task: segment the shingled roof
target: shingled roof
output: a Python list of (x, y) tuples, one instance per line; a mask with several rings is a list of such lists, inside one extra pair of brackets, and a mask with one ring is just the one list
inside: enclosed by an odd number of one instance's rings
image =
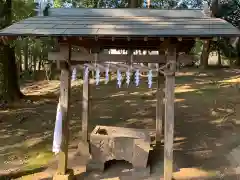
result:
[(0, 35), (5, 36), (64, 36), (134, 36), (165, 37), (183, 37), (187, 36), (194, 37), (215, 37), (217, 36), (228, 37), (240, 36), (240, 31), (229, 23), (221, 19), (208, 17), (200, 10), (168, 10), (146, 9), (90, 9), (78, 8), (74, 9), (62, 8), (54, 8), (49, 10), (49, 16), (42, 16), (32, 17), (14, 24), (0, 31)]

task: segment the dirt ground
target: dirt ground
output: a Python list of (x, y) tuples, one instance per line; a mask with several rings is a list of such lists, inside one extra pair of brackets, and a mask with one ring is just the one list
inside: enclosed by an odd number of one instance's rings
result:
[[(227, 158), (231, 151), (240, 145), (240, 71), (232, 69), (209, 70), (207, 71), (187, 69), (178, 73), (176, 81), (175, 139), (174, 162), (177, 168), (174, 174), (175, 179), (205, 179), (209, 178), (238, 180), (240, 177), (235, 169), (237, 165)], [(28, 97), (20, 102), (14, 104), (9, 107), (2, 106), (0, 113), (0, 175), (3, 174), (2, 179), (35, 179), (48, 178), (49, 174), (45, 173), (38, 176), (39, 172), (45, 171), (45, 165), (49, 163), (54, 156), (51, 152), (52, 140), (59, 89), (59, 81), (43, 81), (25, 84), (22, 90)], [(120, 89), (116, 87), (116, 81), (113, 81), (106, 85), (91, 86), (91, 96), (90, 131), (97, 125), (102, 125), (154, 129), (155, 127), (155, 105), (156, 103), (155, 94), (156, 83), (152, 89), (147, 89), (147, 83), (142, 81), (140, 87), (132, 86), (128, 88), (124, 87)], [(70, 149), (76, 148), (76, 143), (79, 138), (79, 133), (81, 129), (81, 98), (82, 94), (81, 81), (74, 81), (72, 86), (70, 123), (71, 133)], [(75, 160), (74, 165), (76, 172), (84, 171), (84, 161), (80, 162)], [(34, 177), (27, 175), (35, 173)]]

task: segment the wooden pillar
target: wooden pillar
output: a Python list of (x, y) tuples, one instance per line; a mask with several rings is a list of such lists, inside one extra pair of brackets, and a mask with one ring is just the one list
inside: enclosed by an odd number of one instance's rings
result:
[(88, 127), (89, 111), (89, 73), (85, 74), (85, 70), (84, 69), (83, 75), (84, 79), (83, 77), (83, 91), (82, 108), (82, 139), (86, 144), (88, 141)]
[(165, 124), (164, 130), (165, 128), (164, 135), (164, 180), (172, 180), (173, 166), (173, 152), (174, 132), (174, 93), (175, 81), (176, 61), (176, 50), (171, 48), (168, 49), (167, 58), (168, 62), (170, 62), (170, 66), (168, 70), (166, 71), (165, 76), (166, 79), (165, 84)]
[(163, 117), (163, 99), (164, 97), (163, 92), (163, 88), (162, 90), (160, 86), (163, 82), (163, 77), (159, 71), (158, 73), (157, 80), (156, 101), (157, 99), (156, 104), (156, 143), (159, 144), (161, 142), (162, 132)]
[(69, 106), (71, 79), (71, 73), (70, 68), (67, 63), (65, 63), (65, 67), (62, 67), (61, 69), (61, 73), (60, 82), (61, 80), (60, 87), (60, 105), (62, 116), (62, 136), (61, 151), (59, 154), (58, 174), (61, 175), (65, 175), (67, 171), (68, 151), (69, 131)]

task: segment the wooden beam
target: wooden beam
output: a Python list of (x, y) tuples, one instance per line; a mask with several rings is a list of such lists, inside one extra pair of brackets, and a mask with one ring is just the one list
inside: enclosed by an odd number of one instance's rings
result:
[(89, 73), (85, 74), (85, 69), (82, 70), (84, 71), (83, 74), (84, 78), (83, 87), (83, 91), (82, 108), (82, 139), (86, 144), (88, 141), (88, 128), (89, 112)]
[(59, 154), (58, 173), (61, 175), (65, 175), (67, 171), (68, 150), (69, 130), (69, 106), (70, 90), (70, 86), (71, 86), (70, 82), (71, 82), (70, 78), (71, 78), (70, 74), (70, 70), (67, 64), (67, 62), (65, 68), (62, 68), (61, 70), (61, 74), (60, 81), (61, 79), (60, 88), (60, 105), (62, 116), (62, 136), (61, 151)]
[[(132, 59), (134, 64), (134, 62), (139, 63), (166, 63), (165, 55), (133, 55)], [(129, 62), (131, 61), (131, 57), (129, 55), (125, 54), (99, 54), (98, 58), (98, 62), (109, 62), (107, 61), (116, 62)], [(85, 53), (77, 52), (72, 52), (71, 62), (72, 61), (79, 61), (80, 64), (87, 61), (91, 62), (96, 60), (95, 59), (94, 54)], [(48, 55), (48, 60), (53, 61), (64, 61), (68, 59), (68, 54), (66, 51), (62, 51), (60, 52), (49, 52)], [(178, 61), (183, 62), (189, 62), (195, 61), (195, 57), (193, 55), (181, 54), (178, 57)]]
[[(62, 38), (59, 38), (59, 42), (62, 44), (70, 42), (74, 45), (77, 46), (81, 46), (88, 49), (92, 49), (96, 47), (100, 47), (102, 49), (117, 49), (115, 48), (122, 49), (129, 49), (136, 50), (134, 49), (145, 50), (159, 50), (159, 46), (166, 40), (169, 40), (171, 43), (176, 45), (177, 52), (186, 52), (186, 53), (190, 52), (195, 43), (195, 38), (193, 38), (187, 39), (183, 37), (167, 38), (161, 38), (145, 37), (132, 38), (134, 37), (128, 38), (127, 37), (121, 38), (117, 37), (113, 36), (114, 37), (107, 37), (109, 38), (103, 37), (99, 37), (97, 42), (94, 38), (88, 38), (86, 37), (81, 40), (78, 39), (80, 38), (74, 37), (68, 37), (67, 41)], [(179, 38), (183, 39), (180, 43)], [(147, 39), (147, 44), (146, 42)]]
[(164, 180), (172, 180), (173, 166), (173, 152), (174, 132), (174, 93), (175, 81), (176, 61), (176, 49), (170, 48), (168, 50), (168, 54), (167, 58), (170, 63), (171, 61), (169, 71), (168, 70), (165, 74), (166, 79), (165, 86), (165, 125), (164, 130), (165, 128), (164, 135)]

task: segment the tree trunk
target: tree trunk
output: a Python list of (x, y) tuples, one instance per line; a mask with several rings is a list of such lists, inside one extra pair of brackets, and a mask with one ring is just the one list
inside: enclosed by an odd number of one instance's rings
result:
[(220, 68), (222, 66), (221, 57), (221, 51), (219, 47), (219, 45), (217, 48), (218, 60), (217, 64)]
[(19, 77), (22, 71), (22, 50), (18, 45), (17, 49), (15, 46), (15, 51), (16, 59), (17, 67), (18, 75)]
[(18, 81), (17, 68), (14, 49), (8, 45), (3, 45), (3, 56), (2, 60), (3, 66), (3, 85), (4, 83), (3, 90), (3, 98), (8, 102), (16, 101), (23, 97), (23, 94), (21, 93)]
[(38, 69), (39, 72), (42, 68), (42, 56), (39, 56)]
[(36, 71), (37, 67), (37, 57), (35, 52), (34, 51), (32, 55), (33, 67), (33, 77), (35, 81), (37, 79), (37, 75)]
[(19, 70), (21, 74), (23, 70), (22, 67), (22, 51), (20, 49), (19, 62)]
[(204, 68), (205, 70), (208, 66), (208, 61), (210, 50), (210, 43), (212, 42), (208, 41), (204, 41), (202, 52), (200, 60), (201, 60), (200, 66)]
[(35, 53), (34, 53), (32, 58), (33, 62), (33, 71), (35, 74), (37, 67), (37, 57)]
[[(18, 82), (17, 68), (15, 54), (14, 48), (7, 44), (0, 43), (0, 49), (2, 52), (0, 53), (2, 57), (1, 59), (2, 63), (3, 75), (3, 90), (2, 88), (3, 95), (3, 99), (8, 102), (15, 101), (16, 101), (23, 97), (23, 95), (20, 90), (20, 88)], [(4, 9), (5, 7), (6, 11), (4, 14), (5, 20), (5, 26), (7, 26), (11, 24), (12, 20), (12, 2), (13, 1), (9, 0), (4, 4)]]
[(28, 40), (26, 37), (25, 41), (24, 50), (24, 70), (27, 71), (29, 70), (29, 64), (28, 60), (29, 56), (28, 51)]

